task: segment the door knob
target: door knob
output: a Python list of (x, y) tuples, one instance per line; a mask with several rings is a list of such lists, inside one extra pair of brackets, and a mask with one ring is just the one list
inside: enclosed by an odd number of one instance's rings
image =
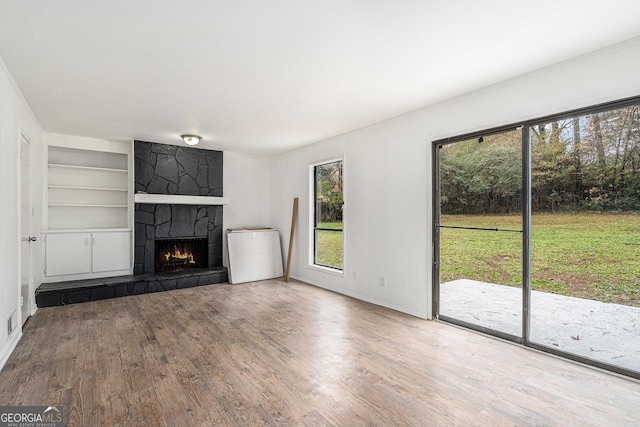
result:
[(33, 242), (37, 241), (37, 237), (29, 237), (28, 240), (29, 242)]

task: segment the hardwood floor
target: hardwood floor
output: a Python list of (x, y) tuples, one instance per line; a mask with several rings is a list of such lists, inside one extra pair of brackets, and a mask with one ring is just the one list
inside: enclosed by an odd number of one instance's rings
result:
[(0, 374), (0, 405), (63, 405), (68, 426), (121, 426), (295, 425), (324, 426), (390, 425), (411, 426), (470, 425), (604, 425), (619, 426), (640, 424), (640, 382), (628, 380), (441, 323), (422, 320), (298, 282), (273, 280), (239, 285), (215, 285), (73, 305), (40, 309), (27, 325), (24, 336)]

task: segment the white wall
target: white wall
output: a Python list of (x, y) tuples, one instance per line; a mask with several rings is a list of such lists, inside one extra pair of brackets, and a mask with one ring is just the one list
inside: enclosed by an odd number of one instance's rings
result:
[[(270, 159), (265, 157), (258, 157), (228, 152), (223, 153), (223, 196), (229, 199), (229, 204), (223, 207), (223, 234), (229, 228), (236, 228), (252, 226), (271, 226), (271, 180)], [(226, 239), (223, 235), (223, 253), (224, 265), (228, 266), (226, 255)]]
[[(432, 233), (431, 228), (432, 173), (431, 142), (440, 139), (618, 99), (640, 95), (640, 38), (560, 64), (416, 111), (384, 122), (280, 155), (272, 159), (272, 210), (273, 226), (283, 231), (283, 240), (288, 241), (291, 198), (300, 197), (299, 231), (295, 240), (295, 252), (292, 259), (292, 276), (307, 282), (424, 318), (431, 318)], [(337, 155), (345, 155), (345, 232), (345, 276), (338, 276), (308, 268), (309, 220), (308, 164)], [(386, 277), (387, 287), (379, 287), (380, 276)]]
[[(0, 368), (3, 366), (21, 336), (21, 325), (19, 300), (20, 292), (20, 218), (19, 214), (20, 200), (20, 163), (19, 154), (20, 132), (32, 142), (30, 171), (32, 187), (32, 202), (36, 210), (33, 229), (38, 237), (42, 218), (42, 172), (38, 166), (42, 160), (42, 131), (19, 91), (5, 65), (0, 58), (0, 183), (0, 257)], [(35, 244), (32, 248), (33, 255), (34, 289), (41, 281), (41, 262), (39, 246)], [(10, 337), (7, 333), (7, 319), (16, 311), (16, 328)]]

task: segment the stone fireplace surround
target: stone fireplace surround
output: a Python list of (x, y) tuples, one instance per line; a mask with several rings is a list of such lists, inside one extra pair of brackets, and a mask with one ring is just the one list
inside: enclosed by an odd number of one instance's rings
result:
[[(134, 141), (135, 178), (135, 193), (141, 193), (170, 195), (223, 197), (223, 152), (139, 141)], [(155, 239), (187, 238), (203, 237), (208, 239), (208, 266), (214, 268), (222, 268), (222, 222), (223, 210), (222, 206), (178, 204), (149, 204), (135, 203), (135, 224), (134, 275), (155, 273), (155, 254), (154, 243)]]

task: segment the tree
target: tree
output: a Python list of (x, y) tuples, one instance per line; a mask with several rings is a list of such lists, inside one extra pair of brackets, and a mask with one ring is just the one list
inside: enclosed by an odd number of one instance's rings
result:
[(341, 161), (315, 166), (316, 175), (317, 195), (317, 209), (319, 222), (342, 222), (343, 190), (343, 164)]
[[(529, 128), (531, 146), (532, 178), (532, 210), (537, 211), (619, 210), (640, 212), (640, 106), (624, 108), (538, 124)], [(512, 131), (483, 137), (481, 144), (477, 139), (455, 143), (440, 149), (441, 169), (440, 174), (442, 213), (456, 214), (507, 213), (520, 211), (521, 177), (520, 132)]]
[(459, 214), (510, 213), (521, 209), (521, 146), (518, 131), (513, 131), (484, 137), (480, 143), (477, 139), (460, 142), (441, 148), (441, 208), (443, 213)]

